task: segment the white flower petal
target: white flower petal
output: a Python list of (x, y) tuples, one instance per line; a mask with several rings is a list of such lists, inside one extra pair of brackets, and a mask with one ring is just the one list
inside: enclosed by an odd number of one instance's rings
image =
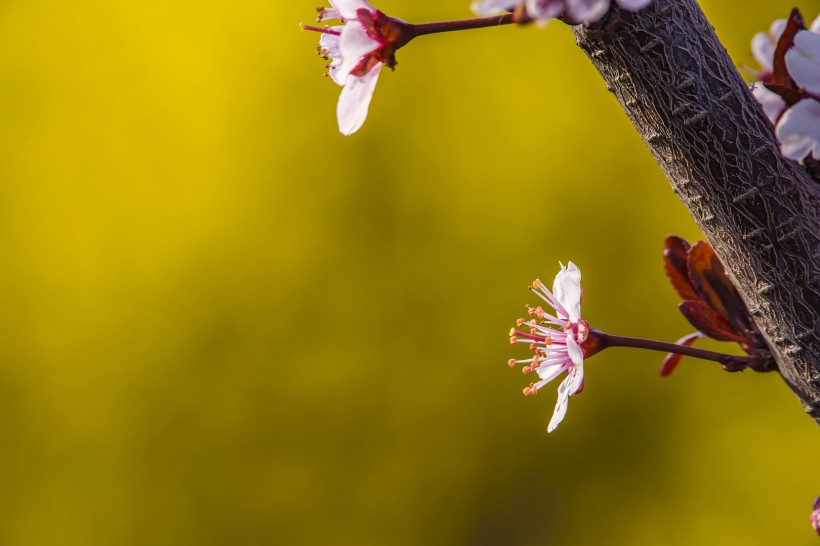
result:
[(818, 15), (814, 20), (810, 26), (811, 31), (816, 33), (820, 33), (820, 15)]
[(567, 352), (574, 366), (579, 367), (582, 369), (584, 358), (582, 349), (571, 335), (568, 335), (566, 339)]
[(341, 14), (344, 19), (351, 20), (357, 19), (357, 11), (360, 9), (365, 9), (371, 12), (377, 11), (365, 0), (329, 0), (331, 5)]
[(768, 31), (772, 41), (774, 45), (778, 42), (788, 23), (787, 19), (783, 18), (780, 18), (773, 21)]
[(565, 363), (557, 363), (550, 365), (541, 365), (535, 370), (541, 380), (535, 385), (539, 389), (560, 375), (566, 368)]
[(340, 132), (345, 135), (350, 135), (359, 129), (365, 121), (369, 106), (382, 65), (378, 63), (368, 73), (361, 77), (350, 76), (346, 80), (337, 104), (337, 118)]
[(762, 69), (769, 71), (773, 70), (773, 61), (775, 46), (769, 35), (763, 32), (759, 32), (754, 35), (752, 42), (751, 49), (754, 57), (757, 61)]
[(639, 10), (649, 5), (652, 0), (617, 0), (617, 2), (622, 8), (634, 11)]
[(568, 387), (571, 396), (573, 395), (579, 390), (583, 384), (584, 377), (583, 358), (583, 353), (581, 349), (571, 337), (567, 337), (567, 348), (574, 365), (569, 374), (570, 382)]
[(526, 7), (528, 16), (538, 22), (539, 26), (543, 27), (552, 19), (561, 15), (564, 9), (564, 0), (526, 0)]
[(568, 400), (570, 393), (568, 386), (570, 379), (569, 375), (560, 385), (558, 391), (558, 397), (553, 415), (548, 425), (548, 433), (552, 432), (563, 420), (567, 412)]
[(567, 3), (566, 13), (572, 21), (576, 21), (589, 22), (596, 21), (602, 17), (609, 8), (610, 0), (568, 0)]
[(476, 1), (471, 4), (471, 8), (473, 12), (479, 15), (491, 15), (512, 9), (521, 2), (516, 0), (486, 0), (482, 1)]
[[(335, 83), (342, 85), (348, 74), (342, 74), (339, 70), (342, 61), (341, 52), (339, 45), (340, 38), (339, 34), (321, 33), (319, 47), (324, 50), (324, 55), (331, 59), (328, 68), (328, 73)], [(332, 27), (329, 30), (335, 31), (340, 33), (344, 27), (340, 25)]]
[[(341, 51), (339, 46), (340, 36), (339, 34), (325, 33), (320, 34), (320, 41), (319, 43), (320, 47), (326, 51), (328, 56), (332, 58), (341, 58)], [(339, 33), (343, 30), (344, 26), (341, 25), (337, 26), (331, 27), (327, 29)]]
[(343, 26), (339, 42), (339, 47), (342, 61), (339, 67), (341, 73), (341, 77), (345, 77), (358, 66), (362, 58), (366, 55), (374, 51), (380, 46), (379, 42), (370, 38), (362, 25), (356, 22)]
[(332, 60), (328, 66), (328, 74), (335, 83), (341, 86), (343, 86), (349, 74), (343, 74), (339, 71), (339, 67), (341, 64), (341, 59), (337, 58)]
[(785, 61), (789, 74), (796, 83), (810, 93), (814, 95), (820, 96), (820, 34), (804, 30), (797, 33), (794, 40), (794, 47), (788, 50), (785, 55)]
[(583, 354), (581, 349), (577, 344), (572, 337), (567, 337), (567, 348), (574, 365), (569, 370), (567, 376), (558, 388), (558, 397), (552, 418), (548, 426), (548, 432), (552, 432), (564, 418), (567, 412), (568, 398), (576, 393), (582, 387), (584, 378), (583, 363)]
[(781, 150), (784, 156), (791, 159), (802, 160), (810, 153), (816, 158), (820, 158), (820, 101), (809, 98), (800, 101), (787, 110), (781, 117), (776, 127), (776, 135), (781, 144)]
[(566, 310), (572, 322), (577, 322), (581, 315), (580, 311), (581, 303), (581, 274), (580, 270), (573, 262), (569, 262), (567, 267), (561, 266), (562, 270), (556, 275), (553, 286), (553, 293), (557, 300)]
[(764, 112), (773, 124), (776, 124), (780, 116), (787, 106), (786, 102), (777, 94), (767, 89), (763, 84), (758, 82), (752, 91), (753, 96), (763, 108)]
[(773, 61), (775, 49), (778, 42), (787, 25), (787, 20), (782, 18), (773, 21), (767, 33), (761, 32), (754, 35), (752, 42), (752, 54), (758, 62), (763, 70), (770, 72), (773, 70)]

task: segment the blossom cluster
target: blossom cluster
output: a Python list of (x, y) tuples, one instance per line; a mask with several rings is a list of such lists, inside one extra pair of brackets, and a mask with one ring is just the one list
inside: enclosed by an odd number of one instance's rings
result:
[[(472, 7), (473, 11), (480, 15), (487, 15), (504, 11), (515, 11), (519, 13), (525, 13), (528, 19), (536, 21), (540, 24), (546, 24), (549, 20), (561, 17), (573, 24), (587, 23), (599, 20), (608, 10), (610, 6), (611, 0), (480, 0), (473, 3)], [(652, 0), (616, 0), (617, 4), (622, 8), (630, 10), (639, 10), (649, 5)]]
[(794, 10), (789, 19), (779, 19), (773, 22), (768, 33), (761, 32), (755, 35), (752, 41), (752, 53), (760, 65), (760, 70), (753, 72), (760, 81), (753, 89), (753, 94), (762, 106), (765, 113), (775, 126), (775, 131), (784, 156), (795, 160), (820, 159), (820, 15), (807, 29), (798, 11)]

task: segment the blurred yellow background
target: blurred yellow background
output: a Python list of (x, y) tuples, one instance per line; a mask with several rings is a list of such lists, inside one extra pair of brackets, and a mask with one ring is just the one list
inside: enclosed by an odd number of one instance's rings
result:
[[(551, 435), (545, 433), (556, 395), (552, 385), (533, 399), (520, 396), (529, 379), (510, 369), (507, 331), (531, 298), (525, 287), (535, 276), (551, 281), (560, 261), (574, 260), (585, 274), (585, 315), (593, 326), (615, 333), (673, 340), (689, 331), (660, 265), (663, 237), (673, 232), (696, 241), (697, 229), (617, 104), (564, 27), (492, 29), (422, 38), (398, 53), (399, 68), (382, 74), (365, 127), (351, 138), (338, 135), (334, 114), (338, 91), (314, 54), (317, 36), (296, 26), (313, 21), (315, 2), (69, 2), (5, 0), (0, 6), (0, 534), (1, 545), (565, 545), (816, 544), (808, 522), (811, 502), (820, 491), (818, 430), (777, 375), (727, 374), (711, 363), (687, 360), (669, 380), (656, 377), (662, 355), (616, 348), (588, 361), (585, 393), (571, 401), (566, 421)], [(737, 64), (751, 64), (751, 36), (792, 8), (785, 0), (709, 1), (702, 5)], [(385, 0), (376, 7), (412, 23), (469, 17), (468, 0), (440, 3)], [(820, 7), (815, 0), (802, 5), (808, 17)]]

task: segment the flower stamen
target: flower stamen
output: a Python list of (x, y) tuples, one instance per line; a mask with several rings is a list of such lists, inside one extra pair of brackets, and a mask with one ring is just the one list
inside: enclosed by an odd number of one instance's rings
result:
[(310, 25), (300, 24), (302, 30), (312, 31), (324, 34), (339, 36), (341, 35), (341, 32), (332, 29), (328, 26), (322, 27), (318, 27)]
[(537, 394), (537, 387), (536, 389), (534, 383), (531, 383), (529, 387), (525, 387), (522, 391), (524, 396), (533, 396)]

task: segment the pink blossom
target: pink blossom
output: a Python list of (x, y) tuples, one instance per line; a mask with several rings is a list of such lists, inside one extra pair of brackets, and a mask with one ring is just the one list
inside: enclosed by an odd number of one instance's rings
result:
[(320, 21), (339, 19), (342, 25), (321, 28), (305, 26), (304, 28), (322, 33), (319, 49), (321, 55), (328, 61), (328, 74), (342, 89), (337, 106), (337, 119), (340, 132), (347, 136), (357, 131), (365, 121), (378, 78), (383, 65), (393, 68), (395, 64), (395, 50), (400, 47), (406, 25), (398, 20), (388, 17), (374, 8), (365, 0), (330, 0), (332, 8), (320, 8)]
[(796, 84), (806, 92), (820, 99), (820, 33), (808, 30), (802, 30), (795, 35), (794, 46), (785, 53), (786, 66), (789, 74)]
[(752, 89), (752, 93), (756, 100), (762, 107), (766, 115), (773, 124), (776, 124), (781, 115), (786, 109), (788, 105), (780, 96), (773, 92), (768, 90), (762, 83), (758, 82)]
[[(775, 50), (780, 39), (787, 26), (787, 19), (780, 18), (772, 22), (768, 32), (759, 32), (755, 34), (752, 40), (751, 49), (752, 54), (760, 66), (760, 70), (756, 71), (748, 70), (760, 80), (770, 83), (773, 74), (773, 70)], [(810, 26), (808, 32), (815, 33), (820, 33), (820, 15), (818, 15)], [(808, 31), (802, 31), (797, 34), (800, 34)], [(788, 52), (787, 54), (787, 64), (788, 62)], [(807, 39), (805, 37), (800, 40)]]
[[(610, 0), (478, 0), (473, 3), (472, 8), (477, 14), (488, 15), (504, 11), (525, 10), (528, 17), (543, 25), (551, 19), (563, 16), (570, 22), (592, 22), (598, 20), (606, 13), (610, 6)], [(649, 5), (652, 0), (615, 0), (620, 7), (629, 10), (639, 10)]]
[(760, 32), (754, 35), (751, 46), (753, 55), (762, 68), (754, 74), (761, 80), (766, 81), (772, 76), (773, 68), (773, 62), (776, 45), (786, 27), (787, 19), (777, 19), (771, 25), (768, 33)]
[[(804, 93), (804, 98), (789, 108), (780, 118), (776, 127), (776, 135), (781, 144), (783, 156), (800, 161), (810, 155), (816, 159), (820, 157), (820, 34), (806, 29), (795, 34), (793, 47), (786, 52), (785, 61), (789, 75)], [(820, 16), (813, 23), (812, 28), (820, 27)]]
[(813, 507), (813, 511), (810, 517), (811, 524), (819, 536), (820, 534), (820, 497), (817, 497), (814, 503)]
[(781, 145), (781, 150), (784, 156), (791, 159), (800, 160), (804, 159), (810, 154), (815, 158), (820, 158), (820, 101), (810, 98), (805, 98), (788, 109), (780, 118), (775, 129), (776, 136)]
[(552, 308), (554, 314), (547, 313), (542, 307), (528, 307), (528, 316), (535, 317), (530, 320), (518, 319), (517, 324), (519, 328), (528, 327), (528, 332), (512, 329), (510, 333), (510, 343), (526, 343), (534, 353), (533, 358), (519, 360), (511, 359), (508, 363), (511, 367), (517, 364), (524, 364), (523, 373), (536, 372), (540, 380), (524, 389), (524, 395), (534, 395), (544, 386), (565, 372), (566, 376), (558, 389), (558, 397), (554, 412), (548, 426), (548, 432), (552, 432), (565, 417), (569, 398), (581, 392), (584, 384), (584, 350), (582, 346), (589, 334), (589, 325), (580, 315), (582, 293), (580, 269), (570, 261), (567, 267), (561, 266), (561, 271), (556, 275), (552, 292), (537, 279), (529, 289)]

